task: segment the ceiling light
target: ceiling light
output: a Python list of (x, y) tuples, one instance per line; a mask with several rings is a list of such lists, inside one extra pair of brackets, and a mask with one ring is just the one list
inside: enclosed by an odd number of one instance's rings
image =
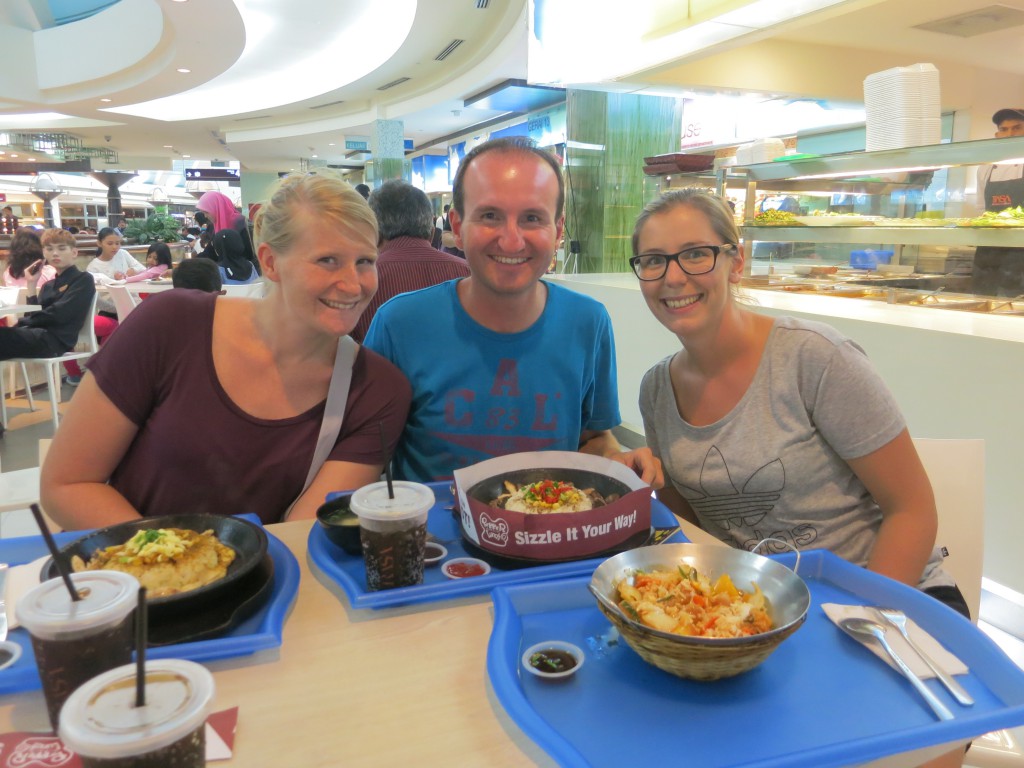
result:
[(186, 74), (191, 73), (191, 70), (187, 68), (181, 67), (183, 68), (178, 68), (175, 70), (179, 73)]
[(12, 153), (10, 156), (13, 158), (16, 158), (20, 156), (17, 154)]
[(173, 147), (173, 145), (163, 145), (163, 148), (172, 149)]
[(30, 157), (29, 160), (29, 162), (35, 162), (37, 161), (36, 158), (32, 157)]
[[(348, 8), (355, 4), (327, 4), (312, 32), (306, 31), (307, 19), (281, 20), (268, 10), (274, 3), (239, 2), (235, 5), (244, 6), (245, 48), (233, 66), (204, 84), (175, 95), (110, 109), (114, 112), (167, 121), (180, 120), (183, 113), (194, 119), (250, 113), (304, 100), (317, 98), (367, 76), (394, 56), (413, 29), (418, 0), (392, 0), (387, 3), (364, 3), (359, 10), (330, 14), (329, 7)], [(286, 45), (298, 34), (305, 34), (304, 44), (297, 52)], [(340, 49), (347, 53), (346, 67), (337, 67), (337, 53)], [(365, 34), (368, 29), (375, 30), (373, 35)]]
[(109, 98), (101, 98), (100, 101), (104, 103), (110, 103), (112, 100)]
[(187, 154), (183, 154), (182, 157), (185, 158), (191, 158), (191, 155)]

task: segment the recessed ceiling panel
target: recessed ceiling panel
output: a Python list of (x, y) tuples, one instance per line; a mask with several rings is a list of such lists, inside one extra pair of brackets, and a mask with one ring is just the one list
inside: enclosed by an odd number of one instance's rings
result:
[(499, 111), (525, 113), (547, 107), (565, 101), (565, 90), (560, 88), (530, 85), (525, 80), (511, 79), (482, 92), (469, 97), (464, 102), (464, 107), (469, 107)]

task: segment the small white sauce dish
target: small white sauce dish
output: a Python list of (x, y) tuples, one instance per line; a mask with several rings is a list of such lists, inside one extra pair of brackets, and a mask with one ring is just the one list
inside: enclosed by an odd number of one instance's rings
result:
[[(556, 640), (550, 640), (535, 644), (526, 649), (521, 658), (522, 667), (533, 675), (541, 679), (551, 681), (564, 680), (574, 675), (582, 666), (585, 658), (582, 650), (577, 646), (568, 642)], [(546, 672), (534, 666), (531, 662), (535, 654), (543, 653), (547, 651), (552, 651), (566, 653), (572, 656), (575, 660), (575, 665), (568, 670)]]

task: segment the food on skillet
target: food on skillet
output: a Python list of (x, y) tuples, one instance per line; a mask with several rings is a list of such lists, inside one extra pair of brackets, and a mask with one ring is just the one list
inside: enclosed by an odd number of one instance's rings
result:
[(499, 496), (491, 502), (491, 506), (528, 514), (566, 513), (584, 511), (599, 507), (616, 500), (619, 494), (614, 494), (604, 497), (594, 489), (578, 489), (571, 483), (547, 479), (519, 487), (506, 480), (504, 484), (507, 492)]
[(708, 578), (689, 565), (682, 564), (672, 571), (638, 572), (618, 584), (619, 604), (626, 616), (654, 629), (674, 634), (715, 638), (732, 638), (758, 634), (771, 630), (772, 624), (766, 609), (766, 600), (755, 582), (753, 593), (746, 593), (736, 588), (728, 574), (723, 574), (712, 584)]
[(80, 556), (71, 557), (73, 571), (96, 570), (114, 570), (128, 573), (136, 577), (147, 590), (149, 597), (161, 597), (191, 591), (224, 577), (236, 554), (234, 550), (220, 542), (211, 530), (201, 532), (185, 529), (142, 529), (124, 544), (97, 550), (86, 564)]

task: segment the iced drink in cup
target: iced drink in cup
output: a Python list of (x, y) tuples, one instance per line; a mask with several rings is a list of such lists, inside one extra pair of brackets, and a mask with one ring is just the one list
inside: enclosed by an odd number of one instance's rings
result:
[(373, 591), (420, 584), (423, 578), (424, 550), (428, 513), (434, 502), (434, 493), (428, 486), (416, 482), (396, 481), (393, 484), (394, 498), (389, 498), (387, 482), (379, 482), (361, 488), (352, 495), (350, 506), (359, 519), (368, 590)]
[(145, 705), (136, 708), (136, 666), (132, 664), (113, 669), (85, 683), (71, 695), (60, 714), (59, 736), (67, 747), (79, 755), (84, 768), (200, 768), (205, 765), (205, 722), (213, 701), (214, 681), (208, 670), (194, 662), (168, 659), (146, 661)]
[(29, 631), (52, 728), (56, 731), (61, 707), (70, 694), (85, 681), (110, 669), (130, 662), (134, 645), (133, 613), (138, 601), (139, 581), (129, 574), (113, 571), (91, 571), (72, 574), (71, 578), (81, 599), (74, 602), (63, 580), (58, 578), (41, 583), (25, 594), (16, 605), (18, 621)]

